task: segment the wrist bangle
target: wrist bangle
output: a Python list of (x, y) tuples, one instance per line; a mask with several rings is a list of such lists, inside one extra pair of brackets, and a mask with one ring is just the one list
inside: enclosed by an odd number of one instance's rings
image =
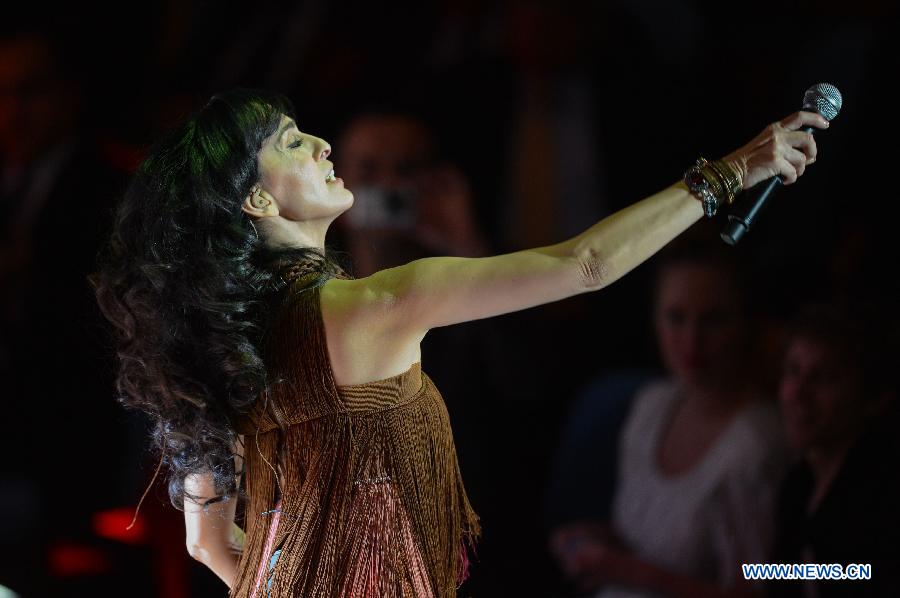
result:
[(727, 194), (724, 187), (710, 165), (704, 158), (700, 157), (695, 164), (685, 172), (683, 179), (688, 188), (703, 204), (704, 214), (711, 219), (716, 213), (720, 205), (726, 200)]
[(734, 199), (742, 191), (742, 182), (741, 177), (737, 170), (729, 164), (721, 160), (716, 160), (709, 164), (713, 172), (719, 179), (725, 192), (726, 199), (729, 204), (733, 203)]

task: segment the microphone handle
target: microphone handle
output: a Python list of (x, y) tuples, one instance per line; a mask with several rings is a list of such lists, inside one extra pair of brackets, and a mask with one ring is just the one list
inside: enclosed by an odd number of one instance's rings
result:
[[(749, 198), (744, 198), (740, 207), (735, 207), (728, 216), (728, 222), (720, 234), (723, 241), (732, 246), (736, 245), (750, 229), (754, 221), (762, 210), (774, 190), (782, 186), (783, 182), (780, 176), (775, 176), (766, 183), (753, 199)], [(807, 133), (813, 133), (813, 127), (807, 127), (802, 130)]]

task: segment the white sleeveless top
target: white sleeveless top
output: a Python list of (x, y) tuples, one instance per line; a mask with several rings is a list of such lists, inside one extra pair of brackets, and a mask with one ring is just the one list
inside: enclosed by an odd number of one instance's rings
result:
[[(763, 401), (749, 403), (739, 411), (703, 457), (689, 471), (671, 477), (658, 469), (658, 447), (679, 398), (678, 387), (671, 381), (651, 383), (639, 390), (620, 438), (619, 473), (613, 508), (613, 530), (636, 556), (672, 572), (729, 586), (741, 573), (741, 562), (765, 562), (772, 542), (773, 510), (777, 486), (787, 466), (787, 452), (777, 411), (773, 404)], [(646, 597), (655, 594), (628, 588), (606, 587), (596, 595), (603, 598)]]

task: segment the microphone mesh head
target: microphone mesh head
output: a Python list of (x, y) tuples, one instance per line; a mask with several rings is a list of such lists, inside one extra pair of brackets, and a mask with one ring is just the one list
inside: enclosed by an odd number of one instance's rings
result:
[(819, 83), (809, 88), (804, 95), (803, 106), (803, 110), (811, 111), (819, 113), (826, 119), (830, 121), (834, 119), (838, 114), (842, 106), (842, 97), (839, 91), (835, 86), (828, 83)]

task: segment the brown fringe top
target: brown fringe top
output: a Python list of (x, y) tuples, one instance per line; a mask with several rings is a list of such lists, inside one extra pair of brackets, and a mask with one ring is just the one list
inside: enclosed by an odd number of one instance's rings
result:
[[(250, 598), (317, 597), (452, 597), (467, 574), (468, 552), (480, 532), (478, 519), (468, 502), (461, 478), (446, 409), (440, 393), (418, 363), (402, 374), (366, 384), (336, 387), (328, 355), (320, 306), (320, 288), (328, 277), (308, 272), (291, 281), (279, 315), (264, 347), (270, 377), (283, 380), (261, 397), (252, 413), (237, 422), (238, 431), (245, 435), (245, 544), (230, 597)], [(274, 569), (268, 571), (271, 555), (280, 549)], [(261, 565), (267, 572), (257, 579)]]

